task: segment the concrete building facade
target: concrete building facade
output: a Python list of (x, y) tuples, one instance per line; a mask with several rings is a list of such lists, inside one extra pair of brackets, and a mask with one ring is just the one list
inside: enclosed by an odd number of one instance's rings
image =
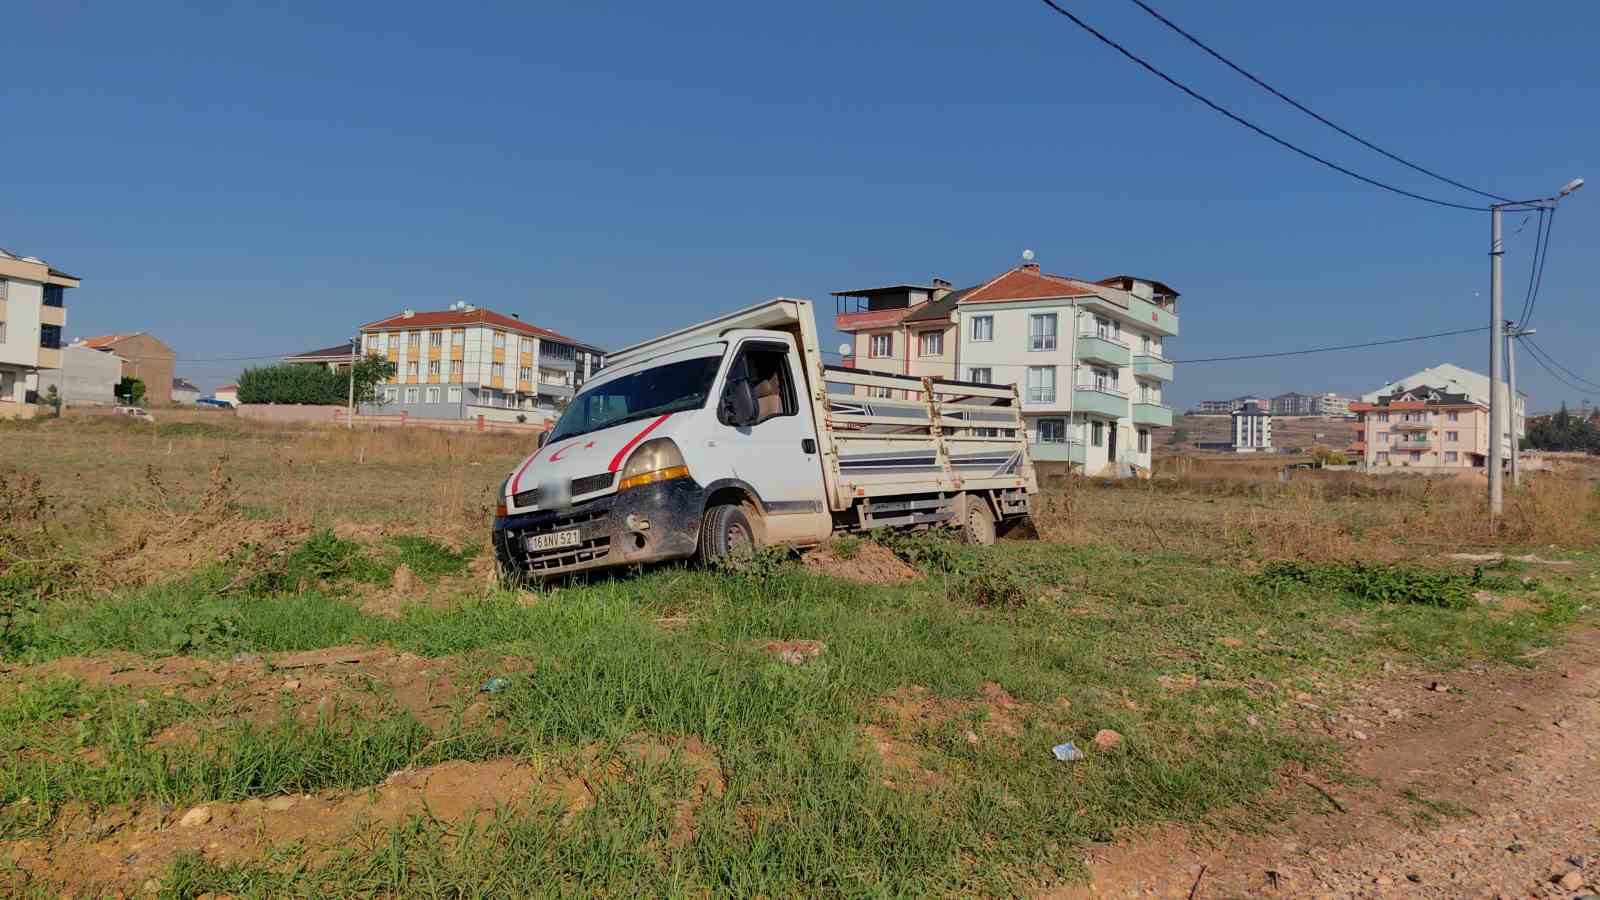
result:
[(1157, 281), (1122, 274), (1094, 282), (1045, 273), (1032, 260), (960, 292), (940, 280), (928, 285), (904, 284), (837, 292), (836, 328), (852, 336), (853, 356), (848, 363), (861, 369), (1017, 386), (1032, 455), (1039, 460), (1069, 462), (1088, 474), (1129, 474), (1134, 467), (1149, 468), (1156, 430), (1172, 425), (1172, 411), (1162, 399), (1174, 369), (1164, 355), (1166, 342), (1178, 334), (1177, 291)]
[(1422, 470), (1484, 470), (1491, 443), (1487, 403), (1472, 399), (1465, 393), (1430, 387), (1414, 387), (1376, 396), (1375, 400), (1353, 403), (1352, 408), (1359, 418), (1356, 441), (1352, 446), (1365, 468), (1374, 471), (1408, 468)]
[[(1469, 401), (1488, 407), (1491, 383), (1488, 376), (1453, 364), (1443, 363), (1388, 383), (1377, 390), (1363, 394), (1361, 401), (1367, 404), (1377, 403), (1381, 396), (1390, 396), (1417, 388), (1431, 388), (1437, 391), (1462, 394)], [(1513, 403), (1507, 384), (1502, 383), (1498, 386), (1499, 400), (1510, 413), (1502, 433), (1502, 458), (1508, 458), (1513, 438), (1520, 439), (1526, 435), (1526, 395), (1519, 392)]]
[(95, 350), (78, 341), (61, 349), (61, 368), (40, 372), (40, 394), (45, 395), (54, 386), (66, 405), (115, 405), (117, 401), (114, 392), (120, 380), (124, 361), (114, 354)]
[(1269, 409), (1273, 415), (1286, 416), (1306, 416), (1314, 414), (1314, 397), (1296, 392), (1287, 392), (1271, 398)]
[(380, 388), (381, 402), (362, 406), (363, 413), (400, 412), (423, 418), (470, 418), (485, 410), (523, 410), (530, 419), (552, 417), (604, 363), (602, 350), (491, 310), (458, 303), (444, 311), (405, 311), (360, 327), (363, 353), (382, 355), (396, 364), (396, 376)]
[(17, 255), (0, 247), (0, 417), (26, 417), (34, 414), (41, 388), (41, 376), (61, 368), (63, 336), (66, 322), (65, 289), (78, 287), (81, 279), (55, 269), (36, 257)]
[(144, 331), (96, 336), (82, 339), (80, 343), (92, 349), (116, 355), (122, 359), (122, 376), (140, 379), (145, 387), (144, 406), (168, 406), (173, 403), (172, 386), (175, 375), (176, 354), (168, 345)]
[(1240, 453), (1272, 452), (1272, 413), (1269, 406), (1252, 400), (1231, 413), (1232, 419), (1233, 450)]
[(1313, 414), (1331, 418), (1346, 418), (1351, 415), (1350, 406), (1351, 400), (1332, 392), (1328, 392), (1314, 399), (1313, 408)]

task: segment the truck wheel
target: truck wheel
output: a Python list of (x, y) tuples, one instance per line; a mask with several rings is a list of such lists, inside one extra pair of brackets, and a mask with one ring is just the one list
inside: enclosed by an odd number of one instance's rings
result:
[(701, 563), (708, 566), (722, 563), (741, 556), (748, 556), (756, 546), (756, 533), (744, 509), (736, 505), (719, 505), (707, 509), (703, 517), (699, 541), (698, 556)]
[(959, 537), (963, 543), (987, 546), (996, 543), (996, 523), (989, 505), (981, 496), (966, 494), (961, 497), (957, 505)]

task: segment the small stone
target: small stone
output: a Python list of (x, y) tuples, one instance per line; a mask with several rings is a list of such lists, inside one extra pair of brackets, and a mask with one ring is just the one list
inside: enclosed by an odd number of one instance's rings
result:
[(150, 878), (143, 883), (142, 888), (146, 893), (153, 894), (158, 893), (160, 889), (160, 880), (155, 878)]
[(295, 805), (296, 799), (291, 796), (276, 796), (265, 801), (264, 805), (267, 810), (278, 812), (287, 811)]
[(1565, 729), (1571, 727), (1572, 723), (1570, 719), (1561, 719), (1554, 722), (1555, 727)]
[(1374, 882), (1377, 887), (1386, 887), (1393, 884), (1393, 880), (1386, 876), (1378, 876)]
[(1359, 730), (1353, 730), (1351, 733), (1351, 737), (1357, 741), (1366, 741), (1370, 738), (1368, 734)]
[(1418, 874), (1410, 873), (1406, 877), (1409, 882), (1416, 884), (1420, 884), (1422, 880)]
[(1429, 689), (1434, 692), (1447, 693), (1450, 689), (1446, 683), (1439, 681), (1434, 681), (1431, 684)]
[(1123, 740), (1123, 736), (1119, 733), (1110, 729), (1102, 729), (1096, 733), (1093, 739), (1093, 743), (1098, 747), (1102, 749), (1112, 749), (1120, 746)]
[(1399, 708), (1390, 708), (1387, 712), (1388, 716), (1396, 719), (1404, 717), (1404, 711)]
[(1253, 714), (1246, 715), (1246, 722), (1248, 726), (1254, 728), (1260, 726), (1260, 721), (1258, 717)]
[(968, 730), (965, 735), (965, 740), (970, 744), (975, 745), (979, 743), (979, 737), (975, 732)]
[(297, 679), (287, 679), (282, 686), (283, 690), (291, 692), (299, 689), (301, 682)]
[(191, 809), (182, 816), (179, 822), (180, 826), (185, 828), (202, 826), (210, 822), (212, 818), (212, 813), (208, 806), (199, 806)]
[(1556, 884), (1564, 890), (1569, 891), (1574, 891), (1580, 888), (1584, 885), (1584, 879), (1581, 873), (1576, 870), (1571, 870), (1554, 880)]
[(1238, 638), (1232, 637), (1220, 637), (1216, 639), (1217, 643), (1225, 647), (1232, 648), (1239, 648), (1244, 645), (1244, 641)]

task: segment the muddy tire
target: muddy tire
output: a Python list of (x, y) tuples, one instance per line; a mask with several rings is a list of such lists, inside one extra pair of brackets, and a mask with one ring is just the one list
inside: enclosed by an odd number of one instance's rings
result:
[(723, 564), (751, 554), (757, 546), (757, 533), (744, 508), (734, 505), (721, 505), (708, 508), (703, 516), (698, 544), (697, 556), (702, 565), (711, 566)]
[(992, 511), (987, 501), (979, 495), (967, 494), (961, 497), (957, 504), (957, 515), (956, 524), (960, 540), (964, 543), (987, 546), (995, 543), (997, 537), (996, 522)]

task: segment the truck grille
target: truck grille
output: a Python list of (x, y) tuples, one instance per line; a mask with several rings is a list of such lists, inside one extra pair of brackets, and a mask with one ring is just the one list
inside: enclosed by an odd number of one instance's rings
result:
[(538, 493), (537, 489), (532, 489), (520, 492), (513, 495), (513, 502), (516, 507), (521, 508), (533, 507), (537, 505)]
[(503, 536), (506, 548), (531, 572), (553, 572), (602, 559), (609, 554), (611, 537), (607, 534), (585, 535), (578, 545), (539, 551), (527, 551), (527, 539), (533, 536), (584, 527), (590, 523), (601, 522), (607, 518), (612, 502), (611, 497), (602, 497), (582, 504), (572, 510), (533, 515), (535, 520), (521, 528), (508, 529)]
[(571, 483), (572, 495), (577, 496), (605, 489), (612, 485), (615, 473), (609, 472), (573, 479)]

